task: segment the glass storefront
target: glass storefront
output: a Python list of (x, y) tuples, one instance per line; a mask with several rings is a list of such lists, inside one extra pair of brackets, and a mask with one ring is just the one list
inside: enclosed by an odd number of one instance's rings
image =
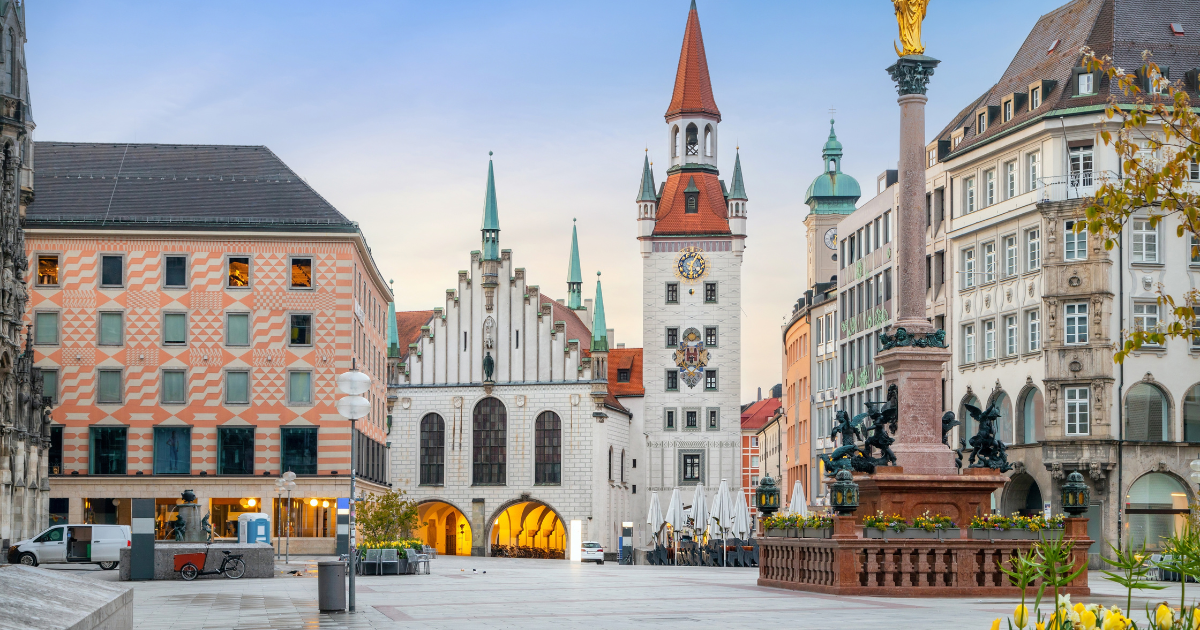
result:
[(1144, 543), (1148, 551), (1162, 551), (1165, 539), (1183, 530), (1189, 513), (1187, 489), (1180, 481), (1173, 477), (1162, 473), (1148, 473), (1134, 482), (1126, 498), (1126, 526), (1130, 548), (1136, 548)]
[(233, 428), (219, 427), (218, 432), (218, 474), (248, 475), (254, 473), (254, 428)]
[(93, 426), (90, 430), (90, 443), (89, 474), (126, 474), (126, 461), (127, 455), (126, 438), (126, 427), (107, 427)]
[(131, 501), (127, 498), (84, 498), (83, 503), (83, 523), (88, 524), (106, 524), (131, 525)]
[(289, 501), (285, 498), (274, 500), (272, 521), (275, 525), (273, 534), (276, 538), (285, 536), (300, 537), (336, 537), (336, 498), (294, 498)]
[(281, 432), (281, 444), (282, 470), (294, 472), (298, 475), (317, 475), (317, 439), (318, 429), (314, 427), (282, 427)]
[(244, 513), (261, 513), (262, 503), (260, 498), (212, 498), (210, 502), (210, 521), (213, 527), (214, 537), (223, 537), (236, 538), (238, 534), (238, 517)]
[(154, 427), (154, 474), (190, 474), (191, 445), (191, 427), (161, 427)]

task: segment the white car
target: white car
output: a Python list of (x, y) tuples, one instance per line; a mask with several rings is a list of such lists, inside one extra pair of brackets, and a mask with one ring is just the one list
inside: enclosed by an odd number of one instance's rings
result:
[(604, 550), (600, 543), (592, 541), (586, 541), (581, 543), (581, 562), (595, 561), (598, 564), (602, 565), (604, 562)]
[(131, 547), (131, 527), (126, 525), (67, 524), (52, 526), (33, 538), (17, 542), (10, 547), (7, 557), (10, 563), (19, 563), (29, 566), (58, 563), (95, 563), (105, 570), (115, 569), (119, 563), (121, 548)]

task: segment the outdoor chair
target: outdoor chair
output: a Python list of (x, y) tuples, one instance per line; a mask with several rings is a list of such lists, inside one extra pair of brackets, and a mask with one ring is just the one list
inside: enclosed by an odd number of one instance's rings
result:
[(380, 564), (380, 574), (387, 574), (386, 569), (388, 565), (394, 565), (394, 570), (393, 575), (399, 575), (400, 571), (400, 562), (398, 552), (396, 549), (384, 549), (379, 562)]
[(438, 553), (436, 548), (425, 545), (423, 545), (423, 553), (431, 559), (438, 559)]
[(751, 566), (755, 567), (759, 566), (759, 545), (756, 538), (753, 538), (749, 541), (751, 546), (750, 557)]
[(418, 573), (420, 570), (420, 565), (424, 563), (425, 569), (425, 573), (428, 574), (430, 570), (429, 557), (424, 554), (419, 554), (411, 549), (406, 549), (406, 554), (410, 573)]
[(374, 566), (375, 574), (379, 574), (381, 565), (380, 566), (381, 550), (379, 549), (365, 549), (365, 557), (362, 556), (361, 564), (359, 574), (366, 574), (367, 566)]
[(657, 550), (658, 558), (660, 565), (671, 565), (667, 550), (665, 547), (660, 545)]

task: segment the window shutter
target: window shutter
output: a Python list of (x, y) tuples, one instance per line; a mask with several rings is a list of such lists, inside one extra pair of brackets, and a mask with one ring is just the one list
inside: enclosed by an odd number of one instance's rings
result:
[(1148, 74), (1146, 66), (1143, 66), (1137, 70), (1135, 74), (1137, 78), (1136, 84), (1144, 93), (1149, 91), (1148, 82)]
[(1200, 73), (1200, 69), (1192, 69), (1185, 73), (1184, 78), (1185, 88), (1190, 91), (1196, 91), (1200, 82), (1198, 80)]
[(1078, 87), (1079, 83), (1078, 78), (1083, 69), (1084, 68), (1074, 68), (1072, 71), (1070, 83), (1068, 87), (1068, 94), (1071, 96), (1078, 96)]
[(1102, 93), (1101, 84), (1105, 76), (1104, 71), (1096, 71), (1092, 73), (1093, 77), (1093, 88), (1095, 93), (1098, 94)]

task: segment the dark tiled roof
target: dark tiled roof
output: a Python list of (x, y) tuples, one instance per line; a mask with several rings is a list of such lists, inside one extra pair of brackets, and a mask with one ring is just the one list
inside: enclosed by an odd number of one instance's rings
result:
[[(1081, 48), (1088, 45), (1099, 55), (1111, 54), (1116, 65), (1132, 73), (1143, 65), (1142, 51), (1151, 50), (1155, 64), (1171, 69), (1169, 77), (1172, 81), (1181, 80), (1186, 71), (1200, 65), (1200, 3), (1193, 0), (1072, 0), (1038, 20), (999, 81), (976, 102), (961, 112), (937, 137), (948, 141), (956, 128), (969, 127), (964, 140), (952, 153), (958, 153), (985, 142), (1027, 122), (1040, 118), (1051, 111), (1101, 105), (1114, 93), (1120, 101), (1132, 101), (1106, 79), (1102, 80), (1095, 96), (1071, 96), (1072, 69), (1081, 66)], [(984, 105), (1000, 107), (1011, 93), (1027, 93), (1030, 84), (1043, 79), (1057, 82), (1052, 92), (1043, 95), (1043, 105), (1032, 113), (1025, 107), (1016, 108), (1011, 121), (994, 120), (981, 135), (976, 131), (975, 111)], [(1184, 36), (1173, 35), (1169, 24), (1183, 23), (1185, 30)]]
[(176, 226), (221, 229), (356, 231), (357, 227), (331, 205), (265, 146), (66, 143), (60, 142), (36, 142), (35, 147), (35, 200), (27, 209), (28, 227), (63, 227), (101, 224), (123, 228)]
[(541, 293), (540, 298), (541, 303), (553, 303), (552, 321), (565, 321), (566, 340), (579, 340), (581, 348), (590, 348), (591, 335), (590, 326), (582, 321), (576, 312)]

